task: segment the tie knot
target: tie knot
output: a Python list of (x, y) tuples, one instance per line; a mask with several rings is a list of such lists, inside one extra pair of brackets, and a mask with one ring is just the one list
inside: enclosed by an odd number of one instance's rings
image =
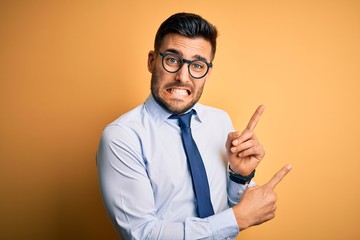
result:
[(181, 128), (190, 128), (191, 118), (194, 113), (195, 115), (195, 110), (191, 110), (191, 111), (185, 114), (179, 115), (175, 114), (171, 115), (170, 119), (171, 118), (177, 119), (179, 120), (179, 124)]

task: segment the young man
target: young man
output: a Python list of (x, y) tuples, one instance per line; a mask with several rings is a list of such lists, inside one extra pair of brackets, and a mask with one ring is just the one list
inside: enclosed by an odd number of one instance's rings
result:
[(151, 74), (151, 94), (144, 103), (121, 117), (106, 127), (102, 135), (98, 151), (97, 160), (101, 190), (107, 211), (113, 223), (121, 236), (126, 239), (234, 239), (239, 231), (272, 219), (275, 215), (275, 198), (274, 188), (290, 169), (290, 164), (281, 169), (269, 183), (263, 186), (256, 186), (251, 180), (257, 166), (264, 157), (265, 152), (254, 133), (254, 129), (264, 109), (263, 105), (257, 109), (245, 130), (241, 132), (234, 132), (230, 118), (224, 111), (207, 106), (198, 103), (206, 81), (210, 78), (212, 70), (212, 62), (215, 57), (217, 32), (216, 28), (198, 15), (186, 13), (178, 13), (167, 19), (160, 27), (156, 35), (154, 49), (148, 53), (148, 69)]

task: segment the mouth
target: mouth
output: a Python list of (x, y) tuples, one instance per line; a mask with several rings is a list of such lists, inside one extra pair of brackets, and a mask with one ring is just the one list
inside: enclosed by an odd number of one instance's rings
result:
[(172, 95), (175, 96), (185, 97), (191, 95), (191, 91), (189, 89), (179, 88), (168, 88), (166, 91)]

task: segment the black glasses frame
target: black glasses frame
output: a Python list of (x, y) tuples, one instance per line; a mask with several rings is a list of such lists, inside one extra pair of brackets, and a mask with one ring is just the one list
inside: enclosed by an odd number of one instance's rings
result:
[[(157, 52), (161, 55), (162, 59), (162, 65), (165, 71), (169, 72), (170, 73), (175, 73), (179, 71), (185, 63), (188, 63), (188, 71), (191, 77), (196, 79), (200, 79), (206, 76), (209, 70), (212, 66), (212, 64), (200, 59), (196, 60), (189, 60), (182, 58), (177, 54), (173, 53), (163, 53), (157, 50), (154, 51)], [(171, 55), (176, 56), (181, 62), (179, 63), (181, 63), (179, 67), (176, 71), (171, 71), (167, 70), (164, 64), (164, 60), (166, 56), (168, 56)], [(190, 68), (191, 64), (195, 62), (200, 62), (198, 61), (205, 63), (207, 67), (207, 69), (205, 73), (200, 77), (196, 77), (191, 74)]]

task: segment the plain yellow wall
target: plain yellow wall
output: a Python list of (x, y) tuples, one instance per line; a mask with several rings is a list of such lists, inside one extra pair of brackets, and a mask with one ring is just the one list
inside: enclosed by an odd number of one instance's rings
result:
[(215, 24), (220, 32), (212, 77), (206, 86), (201, 102), (228, 111), (236, 128), (242, 129), (257, 106), (264, 103), (266, 110), (257, 128), (257, 132), (268, 153), (259, 168), (255, 179), (258, 184), (266, 183), (276, 171), (289, 161), (293, 164), (293, 170), (276, 189), (279, 197), (277, 215), (274, 220), (240, 233), (239, 239), (360, 239), (360, 188), (359, 184), (360, 154), (360, 2), (348, 0), (328, 1), (189, 1), (83, 1), (0, 1), (0, 160), (0, 239), (118, 239), (107, 217), (99, 194), (95, 156), (98, 140), (103, 127), (123, 113), (142, 103), (149, 93), (150, 77), (146, 67), (147, 52), (152, 49), (155, 32), (163, 20), (175, 12), (184, 11), (198, 13)]

